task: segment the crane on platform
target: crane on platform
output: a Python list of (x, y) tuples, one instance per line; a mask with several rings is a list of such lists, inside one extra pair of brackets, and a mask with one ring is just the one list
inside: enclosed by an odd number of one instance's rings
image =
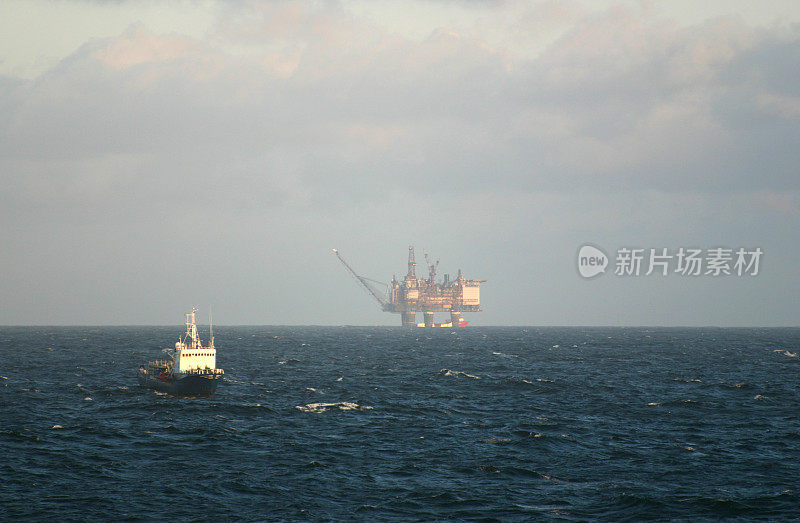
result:
[(428, 281), (432, 283), (434, 282), (439, 263), (439, 260), (436, 260), (435, 264), (432, 264), (429, 257), (427, 253), (423, 253), (429, 270), (429, 277)]
[(332, 251), (338, 258), (341, 262), (348, 270), (364, 287), (378, 302), (384, 310), (388, 302), (387, 298), (380, 293), (372, 284), (378, 284), (383, 286), (387, 286), (389, 284), (361, 276), (355, 272), (353, 268), (346, 262), (337, 249), (333, 248)]

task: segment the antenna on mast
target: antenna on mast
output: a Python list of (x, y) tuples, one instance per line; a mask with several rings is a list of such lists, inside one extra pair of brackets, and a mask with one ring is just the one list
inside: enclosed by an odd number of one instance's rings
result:
[(210, 332), (210, 348), (214, 348), (213, 324), (213, 320), (211, 306), (209, 306), (209, 312)]

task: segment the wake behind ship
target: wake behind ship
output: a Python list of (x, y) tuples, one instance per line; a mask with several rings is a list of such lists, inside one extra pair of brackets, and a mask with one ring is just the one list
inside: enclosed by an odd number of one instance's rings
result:
[(171, 358), (167, 360), (155, 360), (139, 367), (138, 378), (140, 386), (150, 388), (176, 396), (212, 396), (224, 374), (224, 370), (216, 368), (216, 352), (214, 344), (213, 327), (210, 327), (210, 344), (204, 347), (198, 335), (196, 324), (196, 311), (193, 307), (192, 312), (186, 314), (186, 332), (175, 344), (175, 348), (162, 350)]

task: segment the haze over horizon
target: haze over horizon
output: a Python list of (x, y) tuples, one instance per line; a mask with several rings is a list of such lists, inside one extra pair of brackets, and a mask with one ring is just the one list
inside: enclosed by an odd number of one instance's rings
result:
[[(407, 246), (416, 246), (420, 272), (423, 251), (440, 260), (439, 273), (487, 280), (480, 293), (484, 312), (464, 314), (472, 325), (799, 326), (800, 262), (800, 4), (794, 1), (744, 2), (535, 1), (516, 1), (142, 2), (69, 1), (0, 3), (0, 268), (0, 325), (178, 325), (192, 305), (221, 325), (400, 325), (398, 315), (382, 312), (330, 252), (335, 247), (361, 275), (383, 281), (405, 274)], [(762, 249), (758, 275), (614, 275), (614, 255), (620, 248), (677, 249)], [(584, 280), (577, 271), (577, 249), (586, 244), (598, 246), (612, 259), (606, 274)]]

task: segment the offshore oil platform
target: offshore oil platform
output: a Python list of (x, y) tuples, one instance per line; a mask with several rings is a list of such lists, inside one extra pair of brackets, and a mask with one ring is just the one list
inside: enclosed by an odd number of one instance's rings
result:
[[(408, 262), (408, 271), (403, 280), (398, 280), (394, 276), (389, 284), (361, 276), (346, 262), (337, 249), (331, 249), (347, 269), (379, 303), (383, 311), (400, 314), (403, 327), (464, 327), (468, 322), (461, 316), (462, 312), (480, 312), (480, 284), (487, 280), (474, 280), (464, 278), (460, 269), (455, 279), (451, 280), (447, 273), (441, 282), (435, 281), (439, 260), (432, 264), (426, 253), (425, 258), (429, 273), (427, 278), (417, 277), (414, 247), (409, 245)], [(434, 323), (434, 312), (449, 312), (451, 321), (438, 324)], [(423, 323), (417, 323), (416, 314), (420, 310), (423, 314)], [(376, 285), (385, 287), (385, 291)]]

